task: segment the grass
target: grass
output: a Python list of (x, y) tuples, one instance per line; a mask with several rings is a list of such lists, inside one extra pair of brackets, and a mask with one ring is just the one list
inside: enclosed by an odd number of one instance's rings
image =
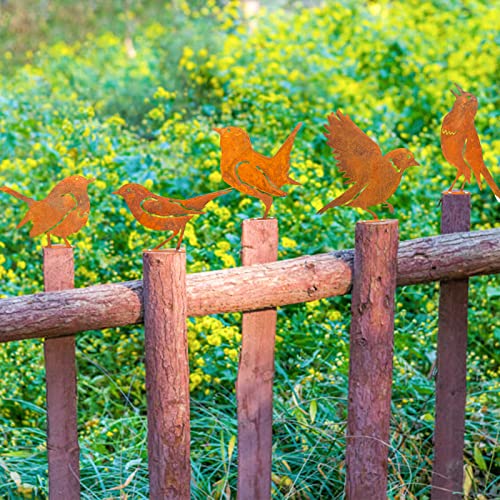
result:
[[(42, 21), (42, 3), (3, 2), (0, 41), (0, 181), (36, 197), (44, 195), (55, 181), (77, 172), (93, 176), (91, 222), (74, 238), (77, 287), (141, 277), (141, 251), (160, 236), (137, 226), (121, 202), (108, 194), (126, 181), (140, 182), (158, 192), (178, 197), (225, 188), (219, 173), (219, 145), (210, 128), (224, 123), (246, 127), (257, 149), (268, 153), (278, 146), (298, 121), (306, 122), (294, 146), (291, 173), (304, 184), (291, 188), (287, 197), (276, 201), (273, 211), (280, 223), (280, 259), (352, 247), (355, 221), (365, 216), (345, 207), (317, 217), (315, 212), (343, 188), (322, 133), (326, 114), (340, 107), (377, 140), (383, 151), (408, 146), (422, 166), (407, 174), (393, 199), (403, 240), (439, 233), (438, 198), (455, 173), (441, 158), (438, 140), (440, 121), (451, 105), (451, 81), (479, 95), (480, 107), (476, 121), (488, 165), (497, 180), (500, 144), (496, 136), (498, 36), (494, 10), (485, 2), (469, 2), (467, 10), (446, 1), (367, 2), (329, 0), (323, 4), (269, 11), (250, 26), (240, 14), (237, 3), (194, 5), (180, 0), (173, 9), (161, 2), (96, 2), (96, 13), (72, 2), (49, 1), (48, 17)], [(279, 309), (277, 334), (273, 466), (274, 498), (342, 498), (348, 363), (349, 296), (345, 296)], [(83, 333), (77, 337), (79, 421), (83, 498), (138, 498), (147, 497), (143, 332), (141, 326)], [(394, 378), (390, 452), (390, 498), (429, 498), (435, 384), (431, 370), (436, 351), (438, 286), (401, 287), (397, 292)], [(234, 383), (236, 379), (241, 315), (227, 315), (190, 319), (188, 328), (191, 369), (193, 496), (198, 499), (235, 497), (237, 456)], [(0, 498), (45, 498), (47, 494), (43, 358), (39, 340), (5, 344), (0, 351), (3, 384), (0, 390)], [(495, 320), (499, 315), (499, 277), (480, 277), (471, 279), (466, 446), (466, 491), (471, 498), (498, 498), (500, 470), (498, 423), (500, 332)], [(186, 231), (189, 273), (239, 265), (240, 220), (263, 213), (258, 201), (234, 193), (214, 202)], [(40, 240), (29, 240), (26, 230), (14, 228), (25, 207), (4, 197), (0, 198), (0, 296), (9, 297), (41, 291)], [(499, 211), (491, 192), (472, 185), (472, 229), (498, 227)], [(12, 22), (14, 10), (18, 19), (38, 19), (39, 23), (25, 21), (24, 34)]]

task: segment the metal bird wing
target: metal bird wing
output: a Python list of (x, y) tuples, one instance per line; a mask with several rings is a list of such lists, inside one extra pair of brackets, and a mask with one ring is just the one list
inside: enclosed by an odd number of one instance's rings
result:
[(252, 165), (249, 161), (241, 161), (236, 167), (236, 174), (241, 182), (264, 193), (274, 196), (281, 197), (286, 196), (286, 193), (273, 184), (269, 177), (264, 173), (262, 169), (257, 166)]
[(201, 214), (203, 212), (199, 210), (188, 209), (182, 204), (183, 200), (177, 200), (156, 196), (149, 196), (142, 201), (141, 204), (142, 209), (150, 215), (158, 217), (164, 217), (181, 216)]
[(376, 165), (382, 157), (382, 153), (378, 145), (361, 130), (354, 123), (348, 116), (338, 111), (328, 116), (328, 124), (324, 127), (328, 130), (325, 134), (327, 140), (327, 144), (331, 147), (339, 169), (349, 183), (360, 183), (364, 184), (373, 179), (374, 169)]
[(44, 200), (34, 203), (17, 227), (20, 227), (29, 221), (33, 223), (32, 227), (29, 233), (30, 237), (36, 237), (46, 233), (50, 232), (56, 228), (77, 208), (78, 203), (74, 195), (67, 193), (67, 194), (53, 198), (50, 201)]

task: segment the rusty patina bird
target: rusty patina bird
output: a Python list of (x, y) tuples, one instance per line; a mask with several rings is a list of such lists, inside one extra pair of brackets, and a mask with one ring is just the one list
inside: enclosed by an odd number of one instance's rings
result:
[(451, 192), (459, 178), (464, 177), (459, 193), (463, 191), (465, 183), (470, 183), (473, 174), (481, 190), (483, 178), (500, 201), (500, 190), (484, 162), (481, 144), (474, 123), (474, 119), (478, 109), (478, 101), (476, 96), (470, 92), (466, 92), (456, 84), (458, 92), (451, 91), (455, 98), (452, 110), (444, 117), (441, 129), (441, 146), (443, 154), (446, 160), (457, 169), (456, 177), (447, 192)]
[(158, 250), (169, 241), (180, 233), (176, 248), (178, 251), (181, 245), (186, 225), (193, 216), (203, 214), (203, 208), (211, 201), (217, 197), (230, 192), (231, 188), (191, 198), (186, 200), (163, 197), (152, 193), (143, 186), (136, 183), (127, 183), (113, 193), (123, 197), (132, 214), (138, 222), (147, 228), (162, 231), (173, 231), (173, 234), (156, 246), (153, 250)]
[(67, 237), (79, 231), (87, 223), (90, 209), (90, 202), (87, 190), (89, 183), (95, 182), (93, 178), (88, 179), (80, 175), (73, 175), (59, 182), (50, 192), (45, 199), (37, 201), (18, 192), (8, 187), (0, 187), (0, 191), (7, 193), (26, 203), (29, 208), (22, 220), (17, 226), (19, 228), (31, 221), (32, 225), (29, 235), (34, 238), (46, 233), (49, 248), (51, 244), (51, 236), (59, 237), (63, 239), (67, 247), (71, 247)]
[(378, 145), (356, 126), (348, 116), (338, 111), (329, 115), (326, 134), (328, 144), (332, 149), (338, 168), (344, 175), (347, 182), (354, 184), (341, 195), (323, 207), (318, 213), (323, 213), (329, 208), (343, 205), (363, 209), (371, 214), (377, 220), (377, 214), (368, 207), (386, 203), (392, 214), (394, 207), (386, 201), (396, 190), (400, 183), (403, 174), (408, 167), (420, 165), (415, 160), (413, 155), (409, 150), (400, 148), (383, 155)]
[(303, 123), (299, 123), (273, 157), (264, 156), (253, 149), (250, 138), (246, 131), (237, 127), (213, 128), (220, 135), (221, 155), (221, 172), (223, 180), (232, 187), (243, 193), (260, 199), (265, 207), (264, 218), (267, 218), (274, 197), (283, 197), (288, 194), (280, 188), (286, 184), (299, 185), (301, 184), (289, 177), (290, 161), (290, 154), (296, 136)]

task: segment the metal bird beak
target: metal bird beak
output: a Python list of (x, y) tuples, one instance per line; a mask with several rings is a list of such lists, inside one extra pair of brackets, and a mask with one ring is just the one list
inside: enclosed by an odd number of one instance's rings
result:
[(421, 164), (417, 162), (417, 161), (413, 159), (413, 160), (412, 164), (411, 162), (409, 166), (420, 166)]
[(459, 91), (462, 95), (466, 93), (457, 83), (454, 83), (454, 84)]
[(88, 185), (89, 184), (94, 182), (97, 180), (93, 177), (89, 178), (87, 178)]
[(212, 130), (216, 132), (220, 135), (222, 131), (222, 128), (213, 127), (213, 129)]

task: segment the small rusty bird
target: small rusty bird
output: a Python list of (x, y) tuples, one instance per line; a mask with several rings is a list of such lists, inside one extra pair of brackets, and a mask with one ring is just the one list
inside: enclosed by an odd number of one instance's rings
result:
[(478, 134), (475, 128), (474, 119), (478, 109), (478, 101), (475, 95), (464, 90), (456, 84), (458, 92), (451, 91), (455, 98), (452, 110), (444, 117), (441, 129), (441, 146), (443, 154), (446, 160), (457, 169), (456, 177), (448, 191), (451, 192), (458, 179), (463, 176), (463, 180), (460, 190), (462, 192), (466, 182), (471, 183), (471, 173), (475, 178), (481, 190), (483, 178), (500, 201), (500, 190), (484, 163), (483, 154)]
[(354, 184), (341, 195), (323, 207), (318, 213), (322, 213), (331, 207), (344, 205), (363, 209), (368, 212), (377, 220), (379, 216), (368, 207), (384, 203), (393, 213), (394, 207), (386, 201), (396, 190), (406, 169), (410, 167), (419, 165), (409, 150), (400, 148), (383, 155), (378, 145), (356, 126), (348, 116), (338, 111), (327, 116), (329, 124), (325, 125), (327, 142), (332, 149), (338, 168), (344, 175), (347, 182)]
[(265, 207), (264, 219), (268, 214), (273, 202), (273, 197), (283, 197), (288, 194), (281, 189), (284, 184), (300, 185), (301, 184), (288, 176), (290, 165), (290, 154), (296, 136), (302, 125), (300, 122), (292, 132), (275, 155), (271, 157), (264, 156), (253, 149), (250, 138), (245, 130), (237, 127), (213, 128), (220, 135), (221, 155), (221, 172), (223, 180), (232, 187), (243, 193), (260, 199)]
[(13, 190), (8, 187), (0, 187), (0, 191), (7, 193), (28, 204), (29, 209), (16, 228), (20, 228), (28, 222), (33, 222), (29, 235), (34, 238), (46, 233), (49, 247), (51, 247), (51, 236), (59, 237), (63, 239), (67, 247), (72, 247), (66, 238), (72, 234), (76, 233), (87, 223), (90, 210), (90, 202), (87, 190), (89, 183), (95, 182), (93, 178), (88, 179), (80, 175), (73, 175), (59, 182), (50, 192), (45, 199), (37, 201)]
[(122, 196), (135, 219), (144, 226), (150, 229), (164, 231), (173, 231), (173, 234), (154, 248), (153, 250), (158, 250), (169, 241), (180, 233), (176, 249), (179, 250), (184, 234), (186, 224), (193, 216), (203, 214), (203, 208), (216, 197), (229, 193), (232, 189), (231, 188), (183, 200), (164, 197), (154, 194), (143, 186), (136, 183), (127, 183), (113, 193)]

